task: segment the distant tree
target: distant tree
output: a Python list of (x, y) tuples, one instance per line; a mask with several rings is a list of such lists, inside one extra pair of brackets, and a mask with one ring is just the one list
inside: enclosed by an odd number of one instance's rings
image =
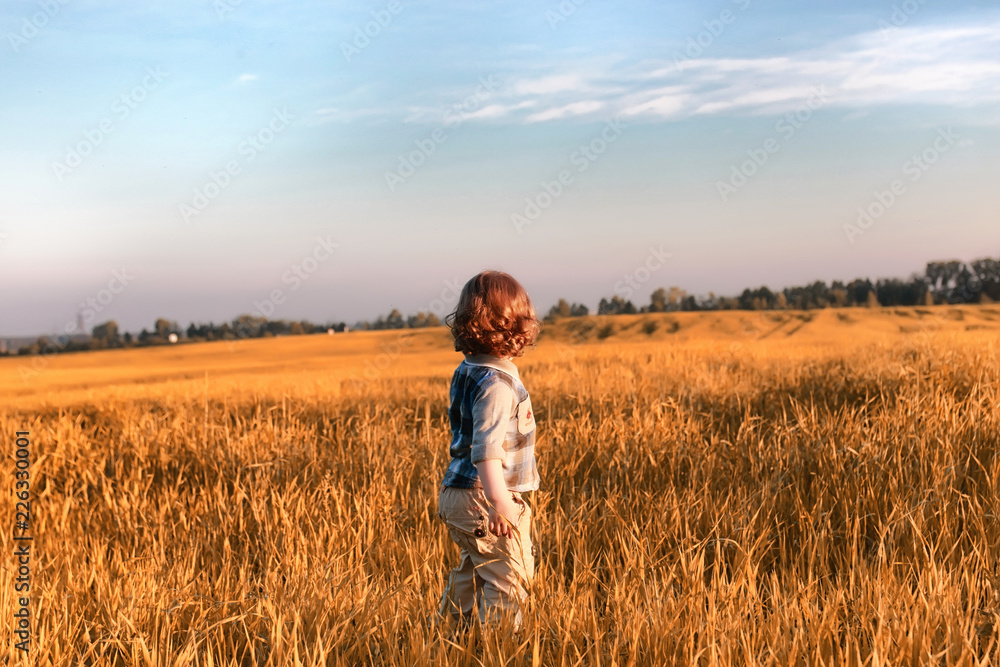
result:
[(694, 295), (687, 296), (681, 301), (680, 308), (683, 311), (695, 311), (703, 309), (702, 306)]
[(746, 288), (738, 299), (739, 307), (746, 310), (756, 310), (769, 309), (773, 308), (775, 297), (774, 293), (765, 286), (753, 290)]
[(981, 293), (994, 301), (1000, 300), (1000, 259), (982, 258), (971, 262), (970, 266), (976, 277), (981, 289)]
[(575, 317), (581, 317), (589, 315), (589, 310), (585, 304), (569, 303), (564, 299), (560, 298), (557, 303), (550, 308), (544, 319), (547, 321), (553, 321), (558, 318)]
[(232, 321), (232, 332), (238, 339), (261, 337), (264, 332), (264, 328), (268, 321), (263, 317), (251, 314), (241, 314)]
[(93, 327), (92, 332), (92, 340), (95, 347), (104, 348), (121, 347), (121, 342), (117, 324), (115, 320), (111, 320)]
[(262, 327), (261, 335), (266, 336), (288, 335), (290, 332), (290, 323), (283, 319), (279, 320), (265, 320)]
[(825, 282), (821, 280), (817, 280), (810, 284), (806, 288), (807, 296), (807, 308), (825, 308), (830, 304), (829, 290)]
[(957, 260), (942, 261), (930, 262), (926, 265), (925, 274), (928, 288), (934, 292), (936, 300), (951, 303), (965, 302), (970, 294), (970, 280), (973, 274), (964, 263)]
[(572, 316), (571, 304), (562, 298), (560, 298), (555, 305), (550, 308), (546, 317), (546, 319), (553, 320), (557, 318), (563, 318)]
[(956, 301), (963, 303), (975, 303), (979, 301), (979, 295), (982, 290), (982, 285), (977, 276), (969, 266), (963, 263), (956, 279), (956, 286), (955, 293)]
[(882, 305), (889, 306), (896, 306), (900, 305), (902, 292), (903, 290), (901, 281), (894, 279), (881, 279), (876, 281), (875, 290), (878, 302)]
[(394, 308), (384, 320), (384, 328), (391, 329), (401, 329), (406, 327), (406, 322), (399, 310)]
[(842, 281), (836, 280), (831, 283), (829, 294), (830, 304), (835, 307), (843, 307), (847, 306), (849, 302), (848, 293), (846, 287)]
[(680, 305), (686, 296), (686, 291), (676, 286), (671, 286), (668, 291), (667, 296), (667, 311), (676, 311), (680, 309)]
[(943, 263), (935, 261), (933, 262), (928, 262), (925, 269), (925, 276), (930, 289), (935, 292), (939, 291), (944, 280), (944, 270)]
[(666, 312), (668, 305), (667, 298), (667, 292), (663, 287), (659, 287), (651, 293), (650, 299), (650, 303), (648, 307), (648, 312)]
[(950, 290), (957, 290), (961, 283), (963, 275), (968, 273), (967, 268), (963, 262), (956, 260), (942, 262), (943, 268), (943, 272), (942, 277), (946, 288)]
[(879, 303), (885, 306), (910, 306), (920, 304), (925, 300), (924, 295), (928, 290), (923, 277), (914, 274), (906, 281), (893, 278), (876, 281), (875, 290)]
[(868, 304), (869, 293), (873, 291), (874, 287), (869, 279), (855, 279), (849, 283), (846, 287), (849, 305), (855, 305), (859, 306)]
[(422, 328), (440, 326), (440, 320), (434, 313), (421, 311), (414, 315), (412, 315), (407, 318), (407, 326), (411, 328)]
[(599, 304), (598, 310), (598, 314), (635, 314), (637, 310), (633, 303), (619, 295), (615, 295), (610, 299), (602, 298)]
[(719, 310), (734, 310), (740, 308), (740, 302), (738, 298), (722, 296), (718, 296), (716, 300), (716, 305)]
[(130, 346), (133, 342), (133, 337), (131, 333), (127, 332), (125, 332), (123, 336), (123, 341), (125, 346)]
[(56, 345), (46, 336), (40, 336), (32, 343), (28, 345), (22, 346), (18, 349), (18, 355), (28, 355), (51, 354), (59, 352), (60, 348)]
[(154, 328), (155, 333), (158, 337), (165, 338), (172, 332), (176, 325), (172, 325), (170, 321), (164, 318), (159, 318), (155, 321)]

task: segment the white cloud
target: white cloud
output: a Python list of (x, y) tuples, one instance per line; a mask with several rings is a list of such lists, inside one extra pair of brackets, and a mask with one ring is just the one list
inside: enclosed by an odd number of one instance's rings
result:
[(553, 108), (540, 112), (531, 115), (526, 118), (526, 122), (538, 122), (588, 114), (596, 111), (600, 109), (604, 106), (603, 102), (591, 100), (571, 103), (557, 108)]
[(374, 120), (378, 121), (384, 118), (384, 109), (378, 108), (360, 108), (347, 110), (336, 107), (329, 107), (316, 110), (310, 113), (310, 115), (303, 120), (306, 125), (313, 126), (324, 125), (328, 123), (347, 122), (362, 119)]
[(476, 119), (494, 119), (501, 118), (523, 109), (534, 107), (536, 103), (530, 100), (514, 104), (491, 104), (471, 113), (463, 114), (460, 116), (463, 120)]
[(257, 80), (258, 76), (254, 74), (248, 73), (244, 73), (237, 78), (237, 83), (244, 84), (252, 82)]
[(581, 76), (574, 74), (566, 74), (545, 77), (538, 79), (517, 81), (512, 87), (513, 95), (544, 95), (562, 92), (573, 91), (578, 92), (584, 85), (584, 81)]
[(621, 112), (625, 116), (646, 115), (657, 116), (667, 118), (677, 114), (683, 109), (688, 95), (680, 94), (669, 94), (655, 97), (649, 100), (630, 105), (626, 105)]
[[(699, 115), (742, 115), (781, 114), (798, 109), (822, 88), (826, 105), (861, 114), (880, 104), (983, 106), (1000, 104), (1000, 20), (963, 27), (912, 27), (877, 30), (781, 56), (702, 58), (628, 63), (617, 57), (594, 62), (567, 61), (564, 67), (552, 66), (540, 75), (525, 76), (523, 72), (500, 72), (500, 78), (508, 82), (491, 94), (488, 104), (464, 116), (465, 120), (517, 123), (529, 123), (576, 118), (608, 119), (617, 115), (636, 116), (652, 121), (674, 120)], [(406, 123), (438, 123), (454, 91), (430, 90), (420, 106), (403, 109), (388, 103), (381, 107), (387, 117), (406, 113)], [(537, 73), (537, 62), (530, 66)]]

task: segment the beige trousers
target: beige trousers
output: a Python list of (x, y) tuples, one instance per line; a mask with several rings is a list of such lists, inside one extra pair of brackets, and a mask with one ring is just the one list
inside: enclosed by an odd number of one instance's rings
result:
[(441, 600), (440, 614), (449, 614), (458, 620), (469, 622), (476, 610), (482, 623), (488, 623), (491, 616), (502, 613), (512, 613), (515, 626), (521, 627), (521, 606), (527, 598), (534, 572), (534, 558), (533, 547), (530, 537), (531, 509), (518, 492), (512, 492), (512, 497), (522, 508), (517, 525), (517, 530), (513, 537), (497, 536), (488, 531), (488, 517), (489, 507), (482, 488), (466, 489), (443, 487), (440, 493), (438, 514), (448, 527), (451, 538), (460, 548), (460, 563), (450, 574)]

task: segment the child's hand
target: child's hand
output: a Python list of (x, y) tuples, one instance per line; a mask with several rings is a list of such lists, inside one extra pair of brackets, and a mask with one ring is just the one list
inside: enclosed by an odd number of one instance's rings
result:
[(519, 522), (520, 514), (523, 508), (508, 495), (493, 502), (493, 507), (489, 509), (488, 526), (489, 531), (495, 535), (502, 536), (513, 537)]
[(501, 464), (499, 460), (492, 459), (480, 462), (476, 464), (483, 487), (484, 493), (490, 507), (488, 521), (488, 529), (493, 535), (512, 537), (519, 522), (523, 505), (516, 503), (507, 487), (503, 477)]

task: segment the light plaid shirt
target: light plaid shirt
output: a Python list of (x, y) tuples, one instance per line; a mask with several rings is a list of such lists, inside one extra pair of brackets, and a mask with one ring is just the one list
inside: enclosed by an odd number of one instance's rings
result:
[(482, 354), (467, 356), (454, 372), (451, 384), (449, 417), (452, 433), (450, 449), (451, 460), (443, 481), (444, 486), (467, 488), (480, 486), (479, 475), (475, 463), (495, 458), (501, 461), (506, 485), (509, 490), (523, 492), (539, 489), (539, 479), (534, 454), (535, 422), (528, 394), (520, 380), (516, 366), (508, 359)]

